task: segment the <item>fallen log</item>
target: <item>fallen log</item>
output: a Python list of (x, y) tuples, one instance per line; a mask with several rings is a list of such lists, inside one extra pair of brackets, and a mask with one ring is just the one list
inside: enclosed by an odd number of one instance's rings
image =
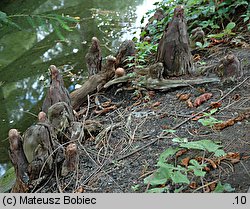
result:
[(102, 88), (104, 84), (114, 77), (115, 71), (115, 66), (116, 58), (110, 56), (107, 58), (107, 62), (105, 67), (104, 65), (104, 69), (97, 74), (93, 75), (78, 89), (72, 92), (70, 95), (71, 100), (73, 109), (75, 110), (79, 109), (82, 104), (87, 100), (87, 96), (92, 94), (98, 91)]
[(146, 80), (145, 84), (143, 81), (141, 84), (148, 89), (166, 91), (175, 88), (182, 87), (186, 87), (186, 86), (203, 84), (216, 82), (220, 82), (220, 79), (215, 77), (213, 78), (201, 78), (185, 80), (186, 79), (178, 80), (168, 80), (170, 79), (160, 80), (160, 81), (156, 79), (152, 80)]
[[(188, 86), (193, 85), (205, 84), (206, 83), (220, 82), (220, 79), (216, 77), (206, 78), (199, 78), (186, 80), (186, 79), (171, 80), (169, 79), (160, 79), (162, 80), (156, 79), (147, 78), (144, 75), (145, 79), (140, 79), (139, 83), (141, 86), (151, 90), (157, 90), (166, 91), (175, 88)], [(130, 81), (133, 80), (135, 81), (138, 76), (141, 76), (136, 73), (132, 73), (118, 78), (116, 78), (108, 82), (104, 85), (104, 88), (107, 88), (113, 85), (121, 83), (125, 83)], [(136, 81), (135, 84), (136, 86)]]

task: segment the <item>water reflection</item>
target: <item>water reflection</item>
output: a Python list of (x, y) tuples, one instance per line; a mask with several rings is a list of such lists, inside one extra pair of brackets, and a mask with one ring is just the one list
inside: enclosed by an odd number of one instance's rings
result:
[[(22, 134), (26, 128), (36, 121), (35, 115), (39, 112), (46, 91), (44, 81), (48, 81), (48, 75), (47, 70), (50, 64), (54, 64), (60, 67), (63, 71), (67, 86), (71, 91), (78, 82), (76, 79), (67, 79), (67, 75), (68, 71), (80, 72), (83, 76), (87, 69), (84, 62), (84, 56), (89, 46), (92, 37), (97, 36), (101, 41), (104, 56), (115, 53), (117, 48), (123, 40), (132, 38), (139, 35), (140, 20), (147, 10), (153, 7), (154, 0), (125, 0), (121, 1), (113, 0), (73, 0), (69, 1), (61, 0), (46, 0), (42, 1), (32, 1), (31, 5), (27, 4), (22, 8), (18, 8), (20, 13), (29, 11), (34, 14), (49, 13), (68, 14), (72, 16), (79, 16), (84, 20), (75, 26), (74, 32), (63, 32), (67, 42), (60, 42), (51, 25), (37, 27), (33, 30), (29, 29), (22, 31), (12, 31), (0, 37), (0, 82), (4, 82), (0, 87), (0, 147), (0, 176), (9, 167), (8, 150), (8, 143), (7, 136), (9, 128), (17, 128)], [(7, 5), (4, 11), (8, 13), (15, 13), (16, 9), (15, 0), (11, 4)]]

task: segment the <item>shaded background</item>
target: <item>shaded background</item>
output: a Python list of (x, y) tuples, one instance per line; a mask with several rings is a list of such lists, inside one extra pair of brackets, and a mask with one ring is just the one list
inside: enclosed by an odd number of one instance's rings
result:
[[(33, 28), (28, 24), (25, 18), (13, 19), (22, 27), (23, 31), (10, 27), (0, 27), (0, 177), (11, 166), (8, 155), (8, 142), (7, 135), (9, 129), (16, 128), (22, 133), (33, 123), (36, 121), (36, 116), (40, 109), (46, 90), (48, 83), (48, 67), (52, 64), (56, 65), (62, 70), (66, 85), (70, 92), (74, 89), (75, 84), (80, 83), (86, 78), (86, 70), (84, 57), (87, 51), (92, 37), (97, 36), (101, 42), (103, 57), (112, 54), (114, 55), (121, 42), (139, 35), (141, 18), (150, 9), (154, 8), (153, 4), (157, 0), (52, 0), (39, 0), (35, 1), (23, 0), (5, 0), (0, 2), (0, 10), (10, 15), (13, 14), (63, 14), (81, 18), (81, 21), (74, 27), (72, 32), (62, 31), (67, 41), (61, 42), (51, 26), (49, 32), (40, 26)], [(72, 74), (77, 74), (83, 76), (78, 81)]]

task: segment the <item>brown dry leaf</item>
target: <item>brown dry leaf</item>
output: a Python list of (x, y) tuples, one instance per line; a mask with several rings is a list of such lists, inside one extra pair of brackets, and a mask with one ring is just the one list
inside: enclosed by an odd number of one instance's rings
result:
[(214, 182), (210, 184), (209, 187), (211, 191), (214, 191), (217, 185), (217, 182)]
[(210, 105), (212, 108), (217, 108), (221, 107), (222, 103), (220, 102), (211, 102)]
[(186, 149), (182, 149), (180, 150), (176, 153), (176, 157), (179, 157), (184, 154), (189, 150)]
[(227, 159), (240, 159), (240, 153), (238, 152), (228, 152), (226, 156)]
[(210, 163), (214, 170), (215, 168), (216, 170), (217, 166), (216, 163), (212, 160), (208, 158), (205, 158), (206, 161)]
[(150, 106), (152, 107), (156, 107), (160, 106), (161, 102), (157, 101), (159, 102), (155, 102), (155, 103)]
[(196, 54), (193, 56), (193, 60), (196, 62), (200, 60), (201, 58), (202, 57), (198, 54)]
[(187, 157), (181, 160), (181, 165), (186, 166), (184, 167), (188, 167), (188, 166), (190, 159), (190, 157)]
[(178, 99), (181, 101), (185, 101), (189, 99), (191, 95), (190, 93), (188, 94), (183, 94), (179, 95)]
[(193, 181), (193, 182), (190, 183), (189, 186), (191, 189), (196, 189), (197, 187), (197, 183)]
[(210, 168), (206, 166), (205, 168), (204, 166), (204, 171), (209, 172), (210, 172)]
[(117, 106), (115, 105), (108, 107), (101, 110), (95, 110), (94, 113), (98, 115), (105, 114), (112, 110), (118, 109), (117, 108)]
[(101, 104), (101, 106), (105, 108), (111, 105), (111, 100), (110, 100), (108, 101), (107, 101)]
[(210, 99), (212, 97), (212, 93), (205, 93), (196, 98), (193, 105), (195, 106), (193, 107), (198, 107), (199, 106), (203, 103)]
[(235, 120), (234, 119), (230, 119), (221, 123), (214, 124), (213, 128), (216, 130), (222, 130), (227, 127), (231, 126), (235, 124)]
[(192, 102), (190, 98), (186, 101), (186, 103), (189, 108), (193, 108), (194, 107)]
[(199, 114), (201, 115), (198, 115), (191, 120), (195, 121), (198, 121), (203, 115), (204, 114)]
[(83, 193), (84, 192), (84, 188), (81, 186), (75, 190), (75, 193)]

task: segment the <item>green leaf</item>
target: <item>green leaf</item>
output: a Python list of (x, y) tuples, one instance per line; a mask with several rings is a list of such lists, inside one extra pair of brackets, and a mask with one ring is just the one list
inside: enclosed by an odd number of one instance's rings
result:
[(4, 22), (5, 23), (9, 22), (8, 21), (7, 14), (1, 11), (0, 12), (0, 21)]
[(231, 192), (235, 191), (235, 187), (234, 189), (229, 183), (226, 183), (222, 186), (224, 186), (225, 191), (230, 192)]
[(184, 183), (189, 184), (190, 182), (188, 178), (187, 179), (187, 174), (183, 174), (179, 171), (174, 171), (170, 176), (170, 177), (174, 183), (178, 184), (179, 183)]
[(218, 150), (216, 150), (214, 154), (214, 156), (219, 157), (225, 156), (227, 154), (223, 151), (225, 150), (220, 149)]
[(215, 109), (210, 110), (210, 115), (211, 115), (218, 111), (218, 108), (213, 108)]
[(58, 18), (57, 19), (60, 24), (62, 28), (68, 31), (72, 31), (72, 29), (66, 24), (67, 23), (62, 20), (63, 19)]
[(65, 39), (65, 38), (61, 32), (59, 26), (58, 28), (57, 22), (51, 21), (51, 23), (55, 31), (55, 32), (60, 39), (64, 41)]
[(194, 44), (200, 48), (203, 48), (203, 44), (200, 42), (197, 42)]
[(163, 168), (159, 168), (155, 173), (151, 175), (144, 179), (144, 184), (149, 184), (153, 186), (155, 186), (165, 184), (170, 177), (170, 174), (168, 169)]
[(172, 156), (182, 148), (175, 148), (171, 147), (167, 149), (160, 155), (159, 160), (159, 162), (163, 162), (164, 163), (166, 159), (167, 158), (171, 156)]
[(222, 186), (221, 182), (218, 182), (218, 183), (214, 191), (212, 192), (215, 193), (223, 193), (225, 191), (229, 192), (233, 192), (235, 189), (231, 187), (231, 185), (227, 183), (223, 185)]
[(230, 31), (234, 28), (236, 24), (233, 22), (229, 22), (231, 23), (227, 23), (229, 24), (227, 25), (225, 30)]
[(202, 172), (203, 168), (207, 165), (205, 164), (200, 165), (196, 160), (192, 159), (192, 161), (191, 159), (189, 163), (192, 164), (188, 166), (189, 171), (190, 170), (194, 170), (193, 171), (196, 176), (199, 176), (204, 177), (206, 173), (207, 172), (203, 171)]
[(4, 175), (0, 177), (0, 193), (9, 192), (14, 184), (15, 184), (16, 178), (14, 167), (10, 167), (12, 168), (8, 169)]
[(67, 21), (76, 23), (80, 21), (79, 20), (74, 18), (75, 17), (64, 16), (60, 16), (61, 19)]
[(153, 188), (148, 190), (147, 193), (162, 193), (166, 191), (168, 191), (170, 190), (166, 187), (162, 187), (164, 188)]
[(27, 16), (27, 19), (28, 23), (33, 27), (31, 28), (36, 28), (36, 24), (34, 20), (31, 16)]
[(177, 130), (167, 129), (162, 131), (165, 131), (163, 132), (171, 133), (175, 133), (176, 131)]
[(177, 138), (173, 138), (172, 141), (172, 142), (181, 143), (185, 143), (189, 141), (187, 140), (189, 139), (185, 138), (175, 137)]
[(222, 148), (222, 146), (217, 144), (210, 140), (198, 140), (200, 141), (196, 141), (185, 143), (181, 143), (180, 146), (181, 147), (183, 148), (194, 149), (202, 150), (210, 152), (214, 152), (221, 148)]
[(137, 185), (131, 186), (131, 188), (133, 191), (137, 191), (140, 187), (140, 185), (138, 183)]

